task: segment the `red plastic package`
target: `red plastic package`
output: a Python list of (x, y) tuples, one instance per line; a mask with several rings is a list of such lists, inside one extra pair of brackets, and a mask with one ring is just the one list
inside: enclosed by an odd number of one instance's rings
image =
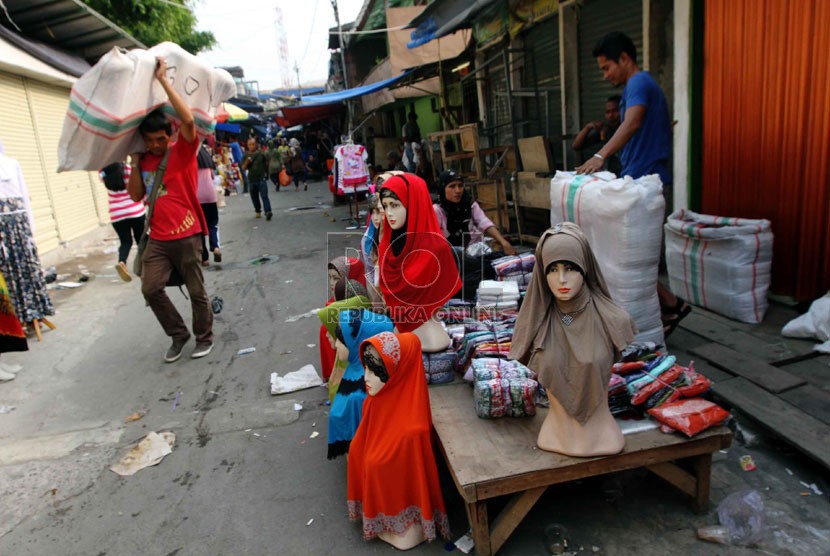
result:
[(730, 415), (727, 411), (712, 402), (699, 398), (691, 398), (668, 403), (647, 411), (659, 422), (682, 432), (688, 436), (692, 437), (709, 428), (723, 423)]
[(639, 405), (645, 402), (654, 394), (663, 388), (672, 383), (683, 374), (684, 368), (678, 365), (675, 365), (660, 375), (652, 382), (640, 389), (631, 399), (631, 405)]
[(694, 364), (692, 361), (685, 373), (687, 379), (690, 384), (687, 386), (679, 387), (677, 390), (680, 395), (685, 398), (690, 398), (701, 395), (710, 389), (711, 383), (708, 378), (694, 370)]
[(642, 370), (647, 364), (643, 361), (636, 361), (632, 362), (621, 362), (615, 363), (612, 367), (612, 371), (617, 374), (623, 375), (631, 373), (637, 371)]

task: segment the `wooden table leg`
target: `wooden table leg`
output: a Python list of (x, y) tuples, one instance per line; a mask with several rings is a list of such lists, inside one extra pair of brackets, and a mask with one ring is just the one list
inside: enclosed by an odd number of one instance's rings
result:
[(541, 486), (518, 493), (513, 496), (505, 507), (494, 520), (492, 531), (490, 538), (490, 547), (493, 553), (497, 552), (547, 489), (547, 486)]
[(34, 329), (38, 342), (42, 342), (42, 333), (40, 328), (40, 324), (38, 319), (34, 319), (31, 324)]
[(56, 326), (47, 319), (45, 318), (41, 318), (40, 321), (52, 330), (56, 330)]
[(473, 503), (468, 504), (468, 514), (470, 517), (470, 523), (472, 530), (475, 547), (476, 556), (492, 556), (493, 552), (491, 549), (490, 540), (489, 520), (486, 501), (478, 501)]
[(692, 458), (693, 467), (696, 478), (696, 487), (692, 502), (693, 510), (697, 513), (702, 514), (708, 510), (711, 479), (711, 473), (712, 453), (706, 453)]

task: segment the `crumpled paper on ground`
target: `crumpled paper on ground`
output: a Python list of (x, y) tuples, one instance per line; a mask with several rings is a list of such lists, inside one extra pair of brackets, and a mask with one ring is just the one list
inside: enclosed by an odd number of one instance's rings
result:
[(822, 342), (814, 346), (813, 350), (823, 353), (830, 353), (830, 291), (822, 297), (815, 300), (811, 305), (808, 312), (788, 322), (783, 328), (781, 333), (783, 337), (800, 338), (814, 338)]
[(293, 372), (288, 373), (281, 377), (275, 372), (271, 374), (271, 394), (274, 395), (288, 393), (321, 385), (323, 382), (312, 364), (307, 364), (298, 370)]
[(110, 470), (122, 476), (130, 476), (142, 469), (147, 467), (156, 465), (161, 462), (164, 457), (172, 452), (172, 448), (175, 442), (176, 436), (173, 432), (151, 432), (136, 445), (117, 463), (111, 466)]

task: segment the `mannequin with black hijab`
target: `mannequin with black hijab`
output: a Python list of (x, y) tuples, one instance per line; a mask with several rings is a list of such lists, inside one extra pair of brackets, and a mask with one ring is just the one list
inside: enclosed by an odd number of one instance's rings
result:
[(620, 453), (624, 447), (624, 438), (608, 407), (607, 390), (611, 367), (616, 357), (634, 338), (634, 326), (630, 316), (611, 299), (601, 271), (583, 232), (576, 224), (566, 222), (553, 227), (542, 235), (536, 249), (536, 263), (522, 308), (516, 323), (510, 357), (525, 363), (539, 375), (539, 380), (547, 389), (550, 407), (537, 439), (538, 448), (571, 456), (588, 457)]

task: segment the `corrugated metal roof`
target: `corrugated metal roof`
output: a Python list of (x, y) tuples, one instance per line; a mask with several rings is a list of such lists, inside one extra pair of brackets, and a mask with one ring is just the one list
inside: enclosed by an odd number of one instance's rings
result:
[(114, 46), (126, 48), (148, 48), (109, 20), (79, 0), (2, 0), (12, 21), (10, 23), (4, 15), (0, 15), (0, 21), (3, 25), (12, 29), (18, 27), (23, 34), (34, 37), (44, 42), (80, 55), (93, 64)]

